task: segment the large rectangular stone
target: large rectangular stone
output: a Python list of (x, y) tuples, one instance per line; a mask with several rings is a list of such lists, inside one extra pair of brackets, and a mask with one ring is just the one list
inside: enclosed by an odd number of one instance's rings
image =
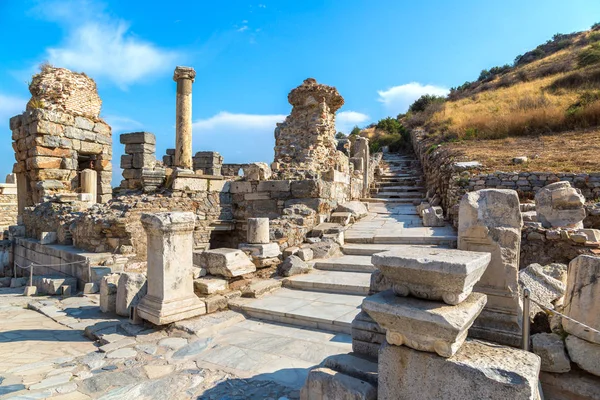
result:
[(134, 132), (132, 133), (126, 133), (120, 135), (120, 143), (123, 144), (156, 144), (156, 140), (155, 135), (149, 132)]
[(395, 400), (399, 399), (422, 400), (440, 399), (449, 400), (538, 400), (538, 378), (541, 360), (535, 354), (521, 350), (480, 341), (467, 340), (460, 351), (450, 358), (443, 358), (431, 353), (417, 351), (401, 346), (395, 346), (384, 342), (379, 352), (378, 377), (378, 400)]
[(208, 187), (208, 183), (207, 179), (191, 177), (176, 177), (173, 181), (172, 190), (191, 191), (207, 191)]
[(458, 305), (452, 306), (442, 303), (407, 297), (397, 297), (391, 289), (365, 298), (361, 307), (381, 326), (386, 329), (386, 341), (399, 346), (404, 345), (421, 351), (434, 352), (443, 357), (449, 357), (456, 353), (466, 338), (468, 329), (486, 304), (486, 296), (480, 293), (473, 293), (464, 301)]
[(309, 372), (305, 385), (302, 389), (300, 395), (300, 400), (321, 400), (336, 399), (359, 400), (377, 400), (377, 391), (376, 387), (369, 383), (353, 377), (335, 371), (327, 368), (315, 368)]
[(132, 143), (130, 144), (126, 144), (125, 147), (125, 153), (129, 154), (142, 153), (154, 154), (156, 150), (155, 145), (156, 144), (140, 143), (141, 144), (134, 143), (136, 144)]
[(230, 191), (232, 194), (241, 193), (251, 193), (252, 191), (252, 186), (251, 182), (242, 182), (236, 181), (238, 182), (233, 181), (235, 182), (231, 182)]
[(258, 183), (257, 190), (259, 192), (286, 192), (290, 191), (290, 180), (270, 180), (268, 181), (262, 181)]

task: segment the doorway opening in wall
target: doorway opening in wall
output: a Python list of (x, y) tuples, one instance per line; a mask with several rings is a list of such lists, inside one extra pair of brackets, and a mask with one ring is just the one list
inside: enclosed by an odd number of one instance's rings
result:
[(81, 180), (81, 172), (86, 169), (90, 169), (95, 170), (95, 165), (97, 158), (97, 154), (85, 154), (79, 153), (77, 160), (77, 171), (76, 182), (74, 182), (73, 187), (78, 193), (82, 193)]

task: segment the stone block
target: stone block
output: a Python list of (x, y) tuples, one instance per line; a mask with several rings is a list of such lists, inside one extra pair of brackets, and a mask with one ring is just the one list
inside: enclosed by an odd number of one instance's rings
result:
[(256, 162), (245, 165), (242, 167), (245, 179), (252, 181), (252, 180), (263, 181), (267, 180), (271, 177), (272, 173), (270, 167), (266, 163), (260, 162)]
[(120, 144), (143, 144), (145, 143), (150, 144), (156, 144), (156, 140), (155, 135), (149, 132), (136, 132), (132, 133), (125, 133), (120, 135)]
[(540, 333), (531, 336), (532, 351), (541, 358), (541, 371), (560, 373), (564, 373), (570, 371), (570, 360), (565, 351), (565, 344), (562, 338), (556, 334), (552, 333)]
[(40, 244), (52, 244), (57, 242), (57, 232), (41, 232), (40, 235)]
[(202, 277), (194, 280), (194, 292), (201, 295), (210, 295), (228, 290), (228, 284), (227, 280), (213, 277)]
[(268, 279), (266, 280), (259, 280), (253, 281), (247, 285), (242, 288), (242, 297), (259, 298), (265, 294), (270, 293), (282, 287), (282, 281), (274, 279)]
[(585, 199), (579, 189), (573, 188), (569, 182), (561, 181), (547, 185), (536, 193), (535, 197), (537, 216), (543, 227), (549, 228), (556, 227), (583, 228), (582, 220), (586, 217), (586, 212), (584, 207)]
[[(530, 297), (534, 300), (549, 308), (553, 308), (553, 302), (561, 297), (565, 294), (566, 284), (555, 278), (549, 274), (556, 274), (556, 272), (549, 272), (553, 265), (557, 266), (556, 268), (564, 267), (564, 271), (566, 276), (566, 266), (561, 264), (554, 264), (544, 267), (539, 264), (532, 264), (527, 267), (519, 271), (519, 282), (521, 286), (530, 289)], [(538, 312), (543, 311), (532, 302), (530, 310), (530, 317), (533, 318)]]
[(538, 400), (538, 379), (540, 360), (535, 354), (521, 350), (479, 341), (467, 340), (460, 351), (450, 358), (442, 358), (430, 353), (417, 351), (404, 347), (394, 346), (386, 343), (380, 348), (378, 370), (378, 400), (394, 400), (398, 399), (423, 400), (439, 399), (450, 400)]
[(120, 167), (123, 169), (129, 169), (133, 168), (133, 155), (125, 154), (123, 155), (121, 155)]
[(249, 244), (245, 243), (239, 245), (238, 248), (246, 253), (251, 256), (263, 259), (266, 258), (278, 257), (281, 253), (278, 243), (256, 244)]
[(251, 193), (252, 191), (252, 186), (251, 182), (242, 182), (239, 181), (235, 182), (231, 182), (230, 191), (232, 194), (245, 193)]
[(116, 312), (117, 291), (117, 287), (119, 280), (119, 274), (111, 274), (102, 277), (100, 281), (100, 310), (103, 312)]
[(137, 306), (138, 302), (147, 294), (147, 280), (145, 275), (138, 273), (127, 272), (120, 275), (118, 283), (116, 303), (116, 313), (122, 316), (129, 317), (131, 313), (131, 308)]
[(263, 181), (258, 183), (257, 190), (259, 192), (290, 192), (290, 180), (270, 180), (268, 181)]
[(228, 299), (221, 295), (211, 295), (213, 296), (206, 297), (205, 300), (207, 311), (207, 313), (213, 313), (219, 311), (228, 309)]
[(130, 154), (142, 153), (151, 154), (155, 154), (156, 149), (154, 144), (142, 143), (144, 144), (126, 144), (125, 147), (125, 153)]
[(269, 218), (249, 218), (247, 221), (247, 239), (248, 243), (253, 244), (264, 244), (269, 243), (270, 238), (269, 227)]
[(439, 206), (431, 206), (431, 207), (424, 209), (421, 213), (423, 225), (427, 227), (441, 227), (445, 226), (445, 223), (443, 215), (443, 209)]
[(304, 385), (301, 390), (300, 395), (300, 400), (326, 400), (333, 399), (356, 400), (377, 400), (377, 388), (372, 384), (327, 368), (315, 368), (310, 371)]
[(349, 201), (351, 202), (342, 203), (337, 206), (336, 212), (347, 212), (351, 213), (354, 218), (358, 219), (364, 217), (368, 215), (368, 211), (366, 207), (362, 202), (358, 201)]
[(335, 223), (344, 226), (346, 226), (352, 223), (353, 219), (353, 215), (351, 213), (347, 212), (335, 212), (331, 214), (330, 221), (331, 223)]
[(228, 278), (236, 277), (256, 271), (256, 267), (242, 250), (222, 248), (221, 249), (209, 250), (194, 253), (194, 264), (205, 268), (211, 275), (219, 275)]
[(295, 255), (291, 255), (285, 259), (278, 269), (278, 275), (288, 277), (290, 276), (307, 273), (311, 271), (312, 267)]
[(473, 293), (465, 300), (456, 306), (449, 306), (443, 303), (424, 300), (407, 297), (398, 297), (391, 291), (385, 291), (363, 299), (362, 309), (382, 327), (386, 329), (386, 338), (389, 343), (399, 346), (404, 345), (420, 351), (434, 352), (443, 357), (450, 357), (456, 353), (466, 338), (468, 329), (486, 304), (486, 296), (480, 293)]
[(133, 154), (132, 160), (132, 164), (133, 168), (139, 168), (137, 169), (146, 168), (151, 168), (156, 164), (156, 160), (153, 154), (141, 153), (135, 153), (137, 154)]
[(24, 293), (23, 295), (28, 297), (33, 296), (37, 294), (37, 287), (35, 286), (25, 286)]
[(291, 189), (292, 197), (297, 199), (302, 198), (315, 198), (319, 196), (319, 181), (315, 180), (300, 180), (296, 181), (291, 181)]
[(199, 178), (193, 177), (176, 177), (173, 181), (172, 188), (173, 190), (188, 191), (208, 191), (208, 183), (207, 179), (202, 178), (198, 177)]
[(600, 376), (600, 344), (591, 343), (576, 336), (570, 334), (565, 341), (570, 359), (582, 369), (596, 376)]
[(394, 292), (400, 296), (412, 295), (416, 297), (433, 300), (442, 300), (448, 304), (455, 305), (460, 303), (470, 295), (474, 286), (484, 273), (491, 259), (490, 253), (413, 246), (409, 249), (393, 250), (373, 255), (371, 261), (393, 285)]
[(586, 327), (563, 318), (563, 328), (569, 333), (596, 344), (600, 344), (600, 257), (596, 257), (587, 255), (581, 255), (570, 262), (568, 270), (567, 284), (564, 302), (565, 306), (563, 312), (567, 316), (586, 325)]
[(377, 384), (377, 373), (378, 367), (376, 363), (351, 353), (347, 354), (338, 354), (327, 357), (322, 363), (322, 366), (342, 373), (372, 384), (376, 386)]
[(313, 258), (314, 254), (312, 249), (308, 248), (300, 248), (296, 254), (300, 259), (306, 262), (311, 261)]

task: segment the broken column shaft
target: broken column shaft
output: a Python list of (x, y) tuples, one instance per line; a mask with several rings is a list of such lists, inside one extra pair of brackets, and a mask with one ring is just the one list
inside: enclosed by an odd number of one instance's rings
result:
[(176, 148), (174, 166), (190, 170), (193, 170), (192, 151), (192, 87), (196, 74), (193, 68), (179, 66), (175, 68), (173, 79), (177, 82), (176, 107)]

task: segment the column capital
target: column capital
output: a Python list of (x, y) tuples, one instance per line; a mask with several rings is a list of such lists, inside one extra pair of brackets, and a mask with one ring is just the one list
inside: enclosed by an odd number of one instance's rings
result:
[(142, 225), (146, 231), (159, 232), (165, 233), (170, 232), (191, 232), (194, 230), (195, 222), (195, 215), (191, 212), (163, 212), (159, 213), (143, 213), (141, 216), (141, 221)]
[(175, 81), (177, 81), (181, 79), (189, 79), (193, 81), (191, 82), (194, 82), (196, 74), (194, 68), (190, 67), (181, 66), (177, 66), (175, 69), (173, 79)]

